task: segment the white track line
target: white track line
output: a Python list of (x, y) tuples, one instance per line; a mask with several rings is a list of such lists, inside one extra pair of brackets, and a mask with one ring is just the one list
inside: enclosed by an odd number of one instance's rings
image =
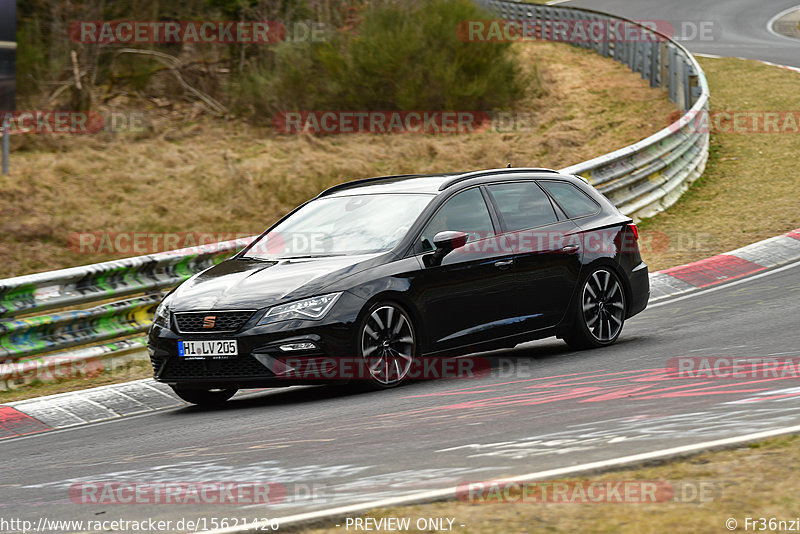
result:
[(773, 35), (785, 39), (793, 41), (797, 43), (798, 39), (781, 34), (774, 30), (774, 26), (775, 22), (784, 16), (789, 14), (795, 11), (800, 10), (800, 4), (795, 6), (787, 9), (777, 14), (768, 21), (767, 26), (767, 30)]
[[(501, 483), (510, 482), (540, 481), (566, 475), (573, 475), (589, 471), (601, 470), (633, 464), (655, 459), (661, 459), (705, 451), (711, 449), (728, 447), (732, 445), (761, 440), (778, 435), (800, 432), (800, 425), (774, 429), (730, 438), (726, 438), (621, 457), (595, 462), (554, 469), (494, 480)], [(459, 487), (451, 487), (443, 489), (421, 492), (405, 496), (383, 499), (357, 504), (343, 506), (273, 519), (282, 527), (295, 525), (361, 513), (378, 508), (407, 505), (440, 500), (455, 500)], [(203, 531), (206, 534), (231, 534), (251, 531), (270, 526), (268, 522), (255, 522), (242, 526)]]
[(747, 282), (772, 275), (795, 267), (800, 266), (800, 262), (796, 261), (795, 262), (757, 274), (746, 276), (740, 279), (725, 283), (712, 287), (695, 291), (691, 291), (683, 295), (674, 297), (666, 296), (651, 300), (652, 304), (648, 304), (647, 309), (653, 308), (701, 295), (729, 288)]

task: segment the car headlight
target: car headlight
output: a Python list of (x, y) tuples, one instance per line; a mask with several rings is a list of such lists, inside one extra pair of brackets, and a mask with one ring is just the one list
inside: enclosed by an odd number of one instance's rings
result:
[(168, 307), (168, 303), (169, 297), (167, 297), (161, 301), (157, 307), (154, 314), (153, 324), (163, 328), (169, 328), (170, 324), (170, 311)]
[(261, 325), (281, 320), (294, 319), (321, 319), (328, 313), (342, 293), (338, 292), (304, 299), (273, 307), (269, 309), (257, 325)]

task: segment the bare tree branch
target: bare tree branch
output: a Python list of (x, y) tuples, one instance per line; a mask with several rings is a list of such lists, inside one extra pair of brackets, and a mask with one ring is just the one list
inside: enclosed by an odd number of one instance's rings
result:
[(150, 50), (124, 48), (116, 51), (115, 56), (126, 53), (131, 54), (135, 54), (148, 56), (163, 64), (170, 70), (177, 80), (185, 90), (193, 95), (204, 103), (216, 113), (223, 115), (227, 113), (227, 109), (219, 102), (207, 94), (189, 85), (183, 78), (180, 73), (179, 68), (181, 65), (180, 61), (175, 57), (158, 51)]

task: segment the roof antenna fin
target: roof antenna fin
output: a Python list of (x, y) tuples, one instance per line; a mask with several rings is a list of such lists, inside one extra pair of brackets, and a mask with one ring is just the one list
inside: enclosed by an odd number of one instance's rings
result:
[(507, 167), (507, 168), (511, 168), (512, 166), (511, 162), (508, 162)]

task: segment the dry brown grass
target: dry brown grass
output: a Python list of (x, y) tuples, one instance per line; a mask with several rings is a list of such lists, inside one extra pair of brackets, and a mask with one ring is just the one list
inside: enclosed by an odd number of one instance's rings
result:
[[(795, 436), (784, 436), (733, 450), (705, 453), (678, 461), (667, 462), (660, 465), (618, 471), (570, 480), (689, 482), (697, 487), (704, 482), (711, 490), (709, 502), (636, 504), (628, 503), (554, 504), (525, 503), (521, 504), (472, 504), (460, 502), (449, 502), (385, 509), (369, 513), (365, 517), (410, 517), (412, 526), (417, 518), (455, 518), (456, 531), (463, 534), (524, 533), (531, 532), (654, 533), (673, 532), (712, 533), (727, 532), (725, 521), (731, 517), (738, 521), (739, 531), (744, 531), (745, 517), (795, 520), (800, 508), (800, 440)], [(344, 527), (332, 528), (304, 530), (314, 534), (329, 534), (345, 532)]]
[[(709, 163), (704, 174), (678, 202), (665, 212), (642, 222), (639, 226), (645, 236), (649, 232), (664, 232), (672, 243), (666, 250), (656, 253), (643, 251), (643, 256), (652, 271), (686, 263), (731, 250), (800, 227), (800, 196), (796, 193), (800, 180), (797, 175), (798, 152), (800, 148), (800, 133), (722, 133), (712, 135)], [(699, 58), (710, 84), (712, 111), (800, 111), (800, 74), (748, 60)]]
[(92, 375), (84, 377), (67, 378), (45, 383), (35, 381), (28, 384), (18, 386), (13, 389), (0, 390), (0, 404), (37, 397), (87, 389), (112, 384), (129, 382), (135, 380), (152, 377), (153, 373), (152, 365), (149, 361), (135, 360), (125, 365), (121, 365), (112, 370), (107, 370), (97, 375)]
[(0, 178), (0, 278), (96, 262), (127, 255), (80, 255), (66, 248), (70, 232), (211, 232), (258, 233), (276, 218), (324, 188), (346, 180), (384, 174), (436, 172), (501, 167), (510, 161), (516, 166), (563, 167), (629, 144), (662, 128), (672, 108), (664, 92), (653, 89), (625, 67), (588, 51), (554, 43), (526, 43), (516, 45), (521, 61), (533, 73), (535, 64), (550, 94), (528, 100), (523, 107), (536, 113), (536, 130), (511, 133), (490, 132), (464, 135), (344, 135), (321, 137), (275, 135), (271, 130), (233, 121), (217, 121), (207, 118), (174, 120), (180, 113), (164, 114), (153, 104), (146, 110), (154, 125), (148, 133), (15, 139), (11, 158), (12, 176)]

